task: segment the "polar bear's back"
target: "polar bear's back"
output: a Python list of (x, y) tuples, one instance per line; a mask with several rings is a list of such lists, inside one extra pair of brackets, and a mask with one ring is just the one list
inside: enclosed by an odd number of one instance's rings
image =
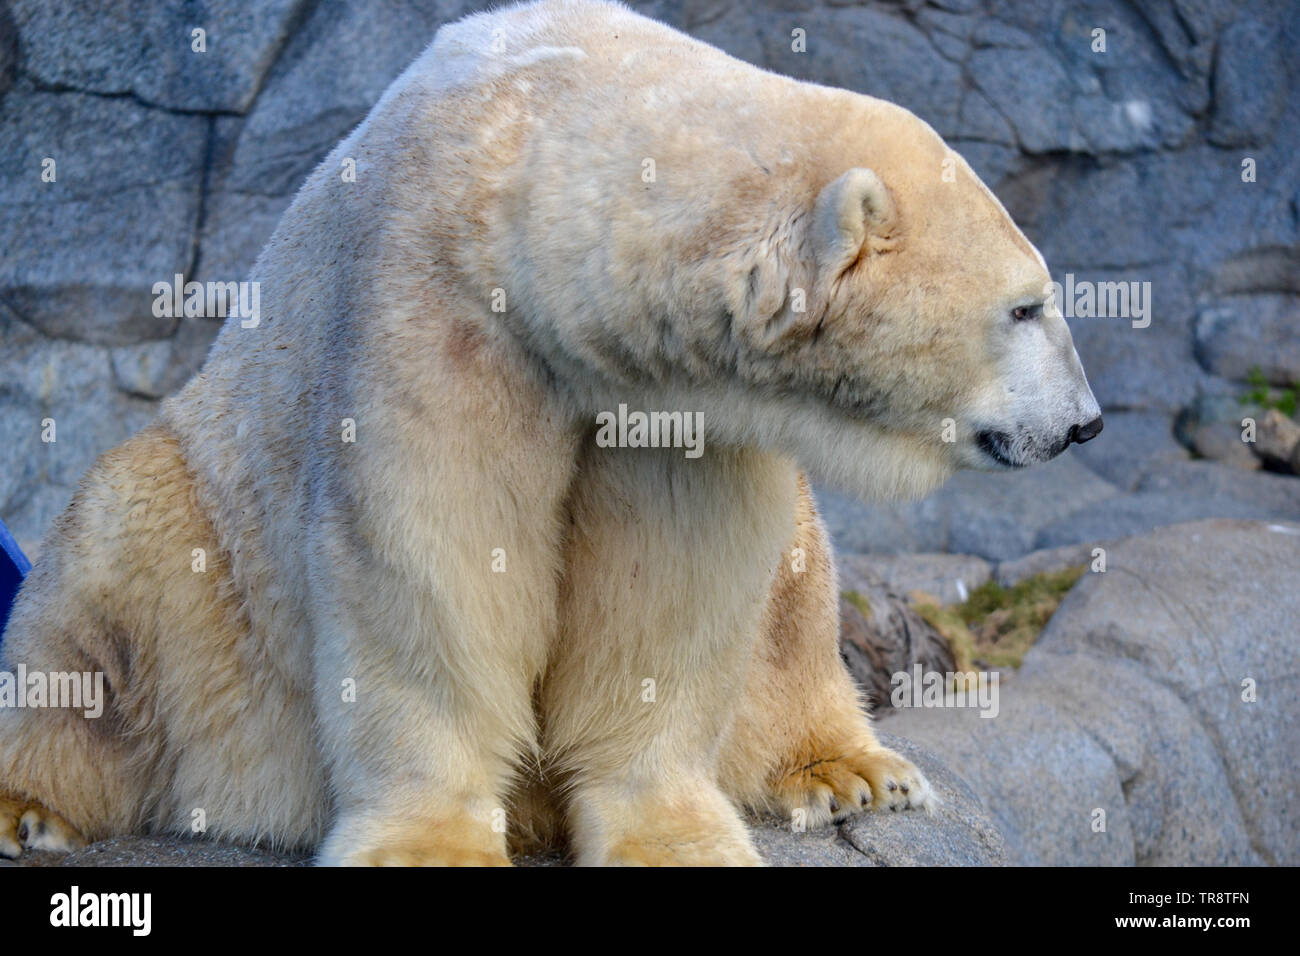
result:
[(545, 62), (575, 62), (629, 50), (643, 50), (664, 43), (679, 49), (685, 39), (692, 48), (691, 57), (732, 59), (711, 46), (690, 40), (681, 34), (609, 0), (537, 0), (474, 14), (440, 28), (421, 65), (436, 87), (448, 88), (481, 85), (517, 71)]

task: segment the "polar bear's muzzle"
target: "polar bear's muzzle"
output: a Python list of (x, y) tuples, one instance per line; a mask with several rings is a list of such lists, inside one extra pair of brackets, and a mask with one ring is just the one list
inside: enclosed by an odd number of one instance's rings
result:
[(1061, 439), (1045, 447), (1027, 435), (1018, 436), (1004, 431), (987, 429), (976, 432), (976, 445), (995, 465), (1005, 468), (1020, 468), (1047, 461), (1058, 456), (1072, 444), (1083, 444), (1100, 434), (1103, 428), (1103, 417), (1099, 414), (1083, 424), (1072, 425)]
[(994, 470), (1023, 467), (1049, 461), (1064, 452), (1070, 445), (1087, 443), (1101, 433), (1104, 421), (1073, 344), (1068, 325), (1055, 309), (1046, 309), (1034, 318), (1003, 320), (994, 325), (992, 352), (998, 357), (997, 371), (968, 420), (972, 423), (966, 461), (977, 468)]

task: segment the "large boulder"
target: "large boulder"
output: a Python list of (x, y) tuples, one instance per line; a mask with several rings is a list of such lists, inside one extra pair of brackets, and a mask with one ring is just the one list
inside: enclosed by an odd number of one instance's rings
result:
[(901, 710), (885, 726), (931, 750), (966, 779), (997, 822), (1015, 859), (1031, 864), (1300, 864), (1300, 782), (1294, 767), (1300, 704), (1288, 688), (1296, 666), (1295, 634), (1300, 633), (1300, 591), (1296, 587), (1300, 553), (1300, 524), (1216, 520), (1179, 525), (1110, 545), (1105, 573), (1086, 574), (1065, 600), (1014, 678), (1003, 688), (997, 717), (988, 720), (972, 709)]
[(913, 760), (925, 774), (940, 799), (933, 813), (918, 812), (891, 813), (869, 812), (852, 816), (839, 825), (796, 833), (787, 821), (757, 820), (752, 830), (761, 854), (770, 866), (842, 865), (867, 866), (1005, 865), (1010, 859), (1004, 838), (995, 819), (963, 778), (932, 753), (891, 733), (880, 733), (882, 742)]
[(1132, 491), (1147, 472), (1168, 462), (1186, 460), (1190, 455), (1174, 436), (1170, 417), (1164, 413), (1115, 411), (1107, 409), (1104, 415), (1104, 431), (1099, 439), (1073, 449), (1071, 453), (1099, 475), (1124, 491)]
[(1300, 296), (1281, 293), (1261, 293), (1224, 297), (1201, 309), (1197, 316), (1194, 328), (1196, 353), (1202, 364), (1212, 372), (1225, 378), (1243, 380), (1257, 369), (1268, 382), (1288, 387), (1300, 381)]
[(897, 595), (908, 596), (914, 592), (923, 592), (935, 598), (942, 604), (952, 604), (964, 601), (971, 591), (989, 580), (993, 572), (991, 563), (975, 555), (940, 553), (900, 554), (842, 554), (837, 557), (841, 589), (864, 591), (881, 584)]
[(1035, 547), (1046, 548), (1144, 534), (1166, 525), (1211, 518), (1232, 518), (1261, 520), (1300, 520), (1300, 481), (1293, 477), (1262, 472), (1249, 472), (1224, 464), (1207, 461), (1167, 461), (1152, 469), (1140, 480), (1134, 493), (1090, 504), (1037, 530)]
[(1040, 529), (1084, 507), (1103, 504), (1120, 491), (1070, 452), (1045, 465), (1010, 473), (960, 472), (934, 493), (917, 502), (868, 505), (826, 487), (816, 490), (821, 511), (839, 552), (900, 554), (907, 552), (953, 552), (995, 561), (1013, 559), (1034, 550)]

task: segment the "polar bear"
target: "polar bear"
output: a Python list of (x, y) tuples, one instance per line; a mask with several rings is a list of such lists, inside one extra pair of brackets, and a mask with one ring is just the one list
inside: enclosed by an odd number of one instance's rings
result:
[[(98, 720), (63, 708), (0, 709), (0, 854), (140, 831), (204, 832), (244, 843), (315, 849), (325, 864), (508, 864), (512, 851), (559, 839), (585, 864), (756, 864), (741, 807), (803, 812), (812, 826), (867, 808), (925, 808), (933, 793), (916, 767), (878, 742), (837, 650), (837, 593), (831, 551), (803, 470), (874, 499), (927, 493), (958, 468), (1010, 469), (1046, 460), (1099, 431), (1102, 423), (1039, 255), (965, 163), (912, 113), (873, 98), (782, 78), (601, 0), (548, 0), (472, 16), (446, 28), (306, 182), (256, 264), (261, 321), (228, 319), (200, 374), (162, 406), (158, 421), (96, 462), (51, 533), (17, 601), (3, 647), (3, 670), (103, 673), (108, 699)], [(597, 444), (595, 421), (618, 407), (701, 416), (704, 451)]]

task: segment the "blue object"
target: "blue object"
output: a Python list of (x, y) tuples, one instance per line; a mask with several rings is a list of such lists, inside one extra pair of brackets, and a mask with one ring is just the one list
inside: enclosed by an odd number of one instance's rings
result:
[(0, 641), (3, 641), (3, 632), (18, 590), (24, 577), (31, 570), (31, 564), (1, 520), (0, 523)]

